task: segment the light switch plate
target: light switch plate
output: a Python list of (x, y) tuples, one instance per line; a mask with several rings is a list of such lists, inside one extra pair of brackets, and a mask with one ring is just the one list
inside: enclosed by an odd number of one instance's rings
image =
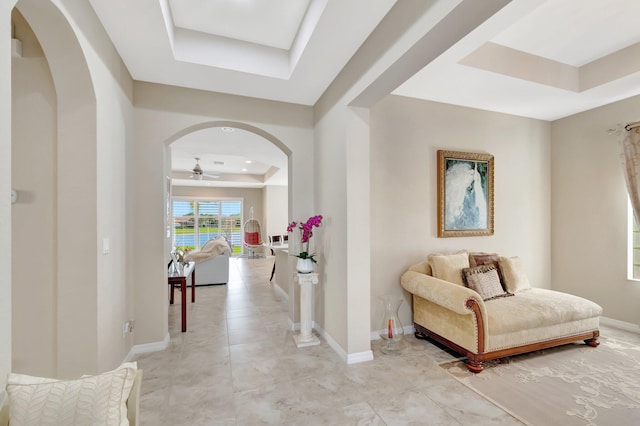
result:
[(109, 238), (103, 238), (102, 246), (102, 250), (103, 254), (109, 254), (110, 250), (110, 243)]

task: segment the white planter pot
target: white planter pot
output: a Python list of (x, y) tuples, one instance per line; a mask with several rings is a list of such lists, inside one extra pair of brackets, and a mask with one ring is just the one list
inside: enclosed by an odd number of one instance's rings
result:
[(304, 259), (298, 258), (296, 268), (299, 273), (310, 273), (314, 271), (313, 262), (309, 259)]

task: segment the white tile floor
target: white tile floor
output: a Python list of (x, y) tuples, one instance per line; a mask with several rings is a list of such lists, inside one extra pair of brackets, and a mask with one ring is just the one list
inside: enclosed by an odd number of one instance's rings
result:
[(297, 349), (287, 328), (287, 304), (268, 281), (273, 257), (262, 259), (232, 259), (229, 285), (196, 288), (196, 304), (190, 304), (188, 310), (188, 332), (180, 333), (180, 303), (169, 307), (170, 345), (166, 350), (138, 356), (138, 366), (144, 370), (141, 404), (141, 425), (246, 425), (267, 424), (290, 425), (521, 425), (516, 419), (447, 375), (437, 364), (454, 357), (430, 343), (405, 335), (399, 355), (384, 355), (379, 350), (380, 342), (373, 342), (374, 361), (347, 366), (323, 340), (320, 346)]

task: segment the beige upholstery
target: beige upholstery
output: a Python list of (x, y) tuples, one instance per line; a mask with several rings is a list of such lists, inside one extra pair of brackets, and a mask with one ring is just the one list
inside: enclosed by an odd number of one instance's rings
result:
[(484, 360), (500, 357), (578, 340), (590, 340), (592, 345), (597, 345), (599, 319), (603, 309), (594, 302), (569, 294), (543, 289), (518, 287), (516, 296), (483, 301), (479, 294), (469, 288), (431, 276), (431, 265), (426, 261), (412, 266), (401, 277), (401, 286), (413, 295), (413, 317), (415, 325), (423, 328), (428, 335), (473, 359), (473, 367), (477, 373), (481, 371)]
[(185, 255), (185, 261), (196, 261), (196, 266), (195, 271), (196, 285), (225, 284), (229, 282), (229, 261), (232, 249), (226, 239), (222, 235), (212, 239), (205, 243), (200, 251), (192, 252)]
[[(140, 395), (143, 373), (142, 369), (138, 369), (127, 401), (127, 416), (130, 426), (139, 426), (139, 415)], [(10, 408), (8, 395), (4, 404), (0, 409), (0, 426), (8, 426), (9, 422)]]

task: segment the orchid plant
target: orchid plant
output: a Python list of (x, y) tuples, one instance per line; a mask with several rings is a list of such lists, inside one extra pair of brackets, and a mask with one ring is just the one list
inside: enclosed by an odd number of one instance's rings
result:
[(299, 254), (295, 256), (301, 259), (310, 259), (313, 263), (317, 263), (316, 259), (314, 258), (315, 254), (309, 254), (308, 249), (310, 239), (313, 235), (313, 228), (320, 226), (323, 216), (321, 215), (311, 216), (306, 222), (298, 222), (294, 221), (289, 224), (287, 228), (287, 232), (292, 232), (295, 228), (299, 228), (301, 233), (301, 250)]

